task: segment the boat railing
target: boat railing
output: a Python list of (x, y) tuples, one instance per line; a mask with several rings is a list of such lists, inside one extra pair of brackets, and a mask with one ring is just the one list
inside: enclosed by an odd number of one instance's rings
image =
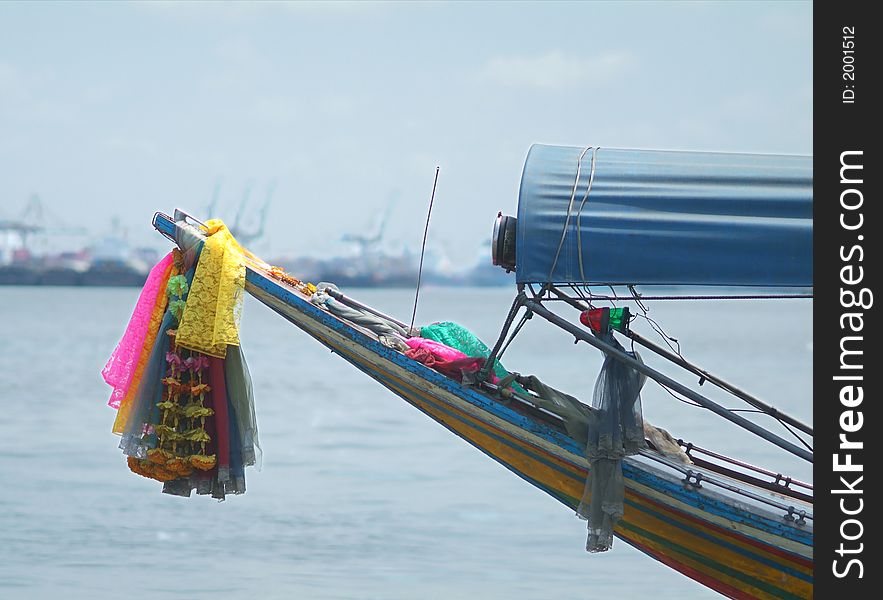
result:
[(696, 453), (704, 454), (711, 457), (745, 469), (771, 477), (774, 483), (788, 489), (791, 485), (799, 487), (812, 491), (813, 485), (791, 477), (727, 456), (695, 445), (695, 444), (678, 439), (677, 441), (680, 446), (684, 448), (686, 454), (694, 458), (693, 454)]
[(793, 522), (798, 525), (804, 525), (807, 520), (813, 520), (813, 514), (807, 510), (798, 508), (740, 487), (719, 479), (704, 472), (695, 470), (688, 465), (682, 464), (649, 450), (642, 450), (639, 455), (664, 465), (684, 475), (684, 484), (695, 488), (700, 488), (706, 483), (726, 490), (734, 494), (749, 498), (755, 501), (785, 512), (784, 519)]

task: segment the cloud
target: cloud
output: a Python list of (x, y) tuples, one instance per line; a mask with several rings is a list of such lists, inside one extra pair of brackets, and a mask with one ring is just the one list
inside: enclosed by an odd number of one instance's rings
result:
[(558, 51), (552, 51), (542, 55), (531, 57), (492, 57), (478, 74), (484, 79), (509, 86), (542, 89), (558, 89), (586, 85), (596, 85), (609, 82), (634, 65), (634, 57), (624, 52), (606, 52), (592, 56), (580, 56), (568, 55)]

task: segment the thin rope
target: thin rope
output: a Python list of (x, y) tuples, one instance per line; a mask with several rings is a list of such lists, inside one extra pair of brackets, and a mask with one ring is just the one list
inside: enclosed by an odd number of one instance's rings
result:
[(440, 167), (437, 166), (429, 205), (422, 243), (420, 260), (419, 265), (416, 291), (410, 326), (408, 333), (413, 329), (415, 320), (421, 282), (422, 276), (422, 270), (424, 261), (425, 249), (428, 234), (428, 230), (439, 174)]
[(586, 281), (583, 263), (581, 237), (581, 212), (589, 197), (595, 174), (595, 165), (597, 152), (601, 147), (593, 148), (590, 167), (590, 175), (585, 194), (577, 211), (577, 220), (576, 218), (577, 234), (578, 261), (580, 272), (581, 281)]
[(571, 285), (570, 287), (580, 298), (582, 300), (587, 304), (590, 309), (594, 309), (594, 306), (592, 302), (592, 295), (590, 291), (589, 292), (588, 297), (579, 287)]
[(576, 174), (569, 203), (564, 226), (562, 232), (561, 238), (558, 245), (556, 253), (547, 278), (549, 284), (552, 282), (552, 276), (558, 260), (568, 231), (570, 219), (576, 194), (578, 187), (582, 161), (585, 155), (591, 147), (586, 147), (579, 156), (577, 166)]
[[(740, 412), (746, 412), (766, 415), (772, 417), (781, 425), (795, 438), (805, 447), (810, 451), (814, 451), (812, 447), (795, 431), (779, 418), (766, 411), (754, 409), (725, 408), (727, 411), (735, 413)], [(658, 382), (655, 382), (670, 395), (677, 400), (685, 404), (698, 408), (707, 409), (707, 408), (694, 402), (688, 400), (676, 394), (666, 386)]]
[[(642, 298), (633, 285), (629, 285), (628, 288), (633, 299), (642, 313), (642, 317), (648, 322), (653, 330), (660, 336), (671, 351), (675, 353), (683, 360), (685, 360), (681, 353), (679, 341), (666, 333), (660, 324), (649, 316), (649, 308), (643, 303)], [(678, 347), (672, 346), (671, 341)]]

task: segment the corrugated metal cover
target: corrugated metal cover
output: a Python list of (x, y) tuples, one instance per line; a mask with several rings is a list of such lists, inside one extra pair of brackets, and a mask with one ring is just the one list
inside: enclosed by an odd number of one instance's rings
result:
[(517, 228), (517, 282), (522, 283), (564, 283), (775, 287), (812, 287), (812, 157), (750, 154), (584, 148), (534, 145), (528, 153), (520, 187)]

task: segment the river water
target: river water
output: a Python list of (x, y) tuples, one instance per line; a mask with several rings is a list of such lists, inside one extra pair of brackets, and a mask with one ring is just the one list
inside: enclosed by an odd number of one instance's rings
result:
[[(646, 598), (680, 600), (719, 597), (618, 540), (610, 553), (590, 555), (584, 551), (585, 525), (571, 511), (524, 482), (387, 391), (254, 300), (246, 301), (241, 338), (253, 378), (264, 459), (262, 471), (247, 471), (248, 492), (219, 503), (207, 497), (179, 498), (160, 494), (161, 484), (130, 474), (110, 429), (114, 416), (100, 371), (124, 328), (139, 291), (132, 289), (0, 287), (0, 598), (313, 598), (318, 599), (511, 598)], [(653, 302), (650, 314), (680, 344), (685, 357), (806, 421), (812, 421), (812, 357), (811, 300), (763, 301)], [(642, 397), (645, 417), (680, 437), (803, 479), (811, 479), (811, 467), (700, 409), (682, 404), (649, 382)], [(588, 401), (601, 361), (597, 352), (534, 317), (502, 360), (509, 370), (536, 374), (552, 385)], [(513, 296), (513, 289), (426, 288), (422, 292), (417, 321), (458, 320), (492, 345)], [(351, 295), (400, 318), (411, 314), (411, 290), (344, 290)], [(648, 337), (656, 335), (641, 321), (634, 327)], [(662, 369), (663, 364), (644, 353), (647, 362)]]

